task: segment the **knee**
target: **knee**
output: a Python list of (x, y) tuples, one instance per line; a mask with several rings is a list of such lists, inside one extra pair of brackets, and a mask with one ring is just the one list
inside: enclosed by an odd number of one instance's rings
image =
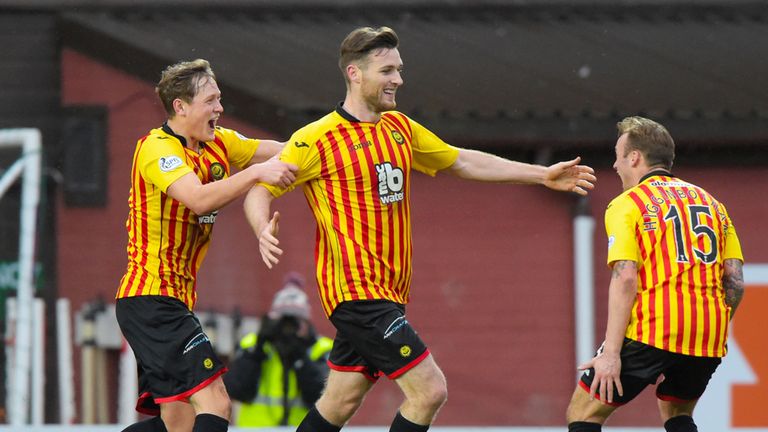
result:
[(411, 398), (410, 403), (421, 407), (425, 410), (431, 412), (437, 412), (446, 402), (448, 397), (447, 386), (444, 381), (443, 381), (424, 387)]
[(328, 390), (323, 393), (316, 403), (319, 411), (324, 416), (328, 415), (332, 418), (325, 418), (335, 424), (340, 424), (344, 423), (351, 418), (361, 405), (365, 396), (366, 392), (362, 391), (355, 391), (337, 392)]

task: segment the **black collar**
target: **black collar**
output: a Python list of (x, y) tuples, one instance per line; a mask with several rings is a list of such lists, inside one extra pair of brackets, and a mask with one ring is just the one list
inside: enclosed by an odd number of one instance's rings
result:
[(184, 147), (187, 147), (187, 143), (185, 138), (183, 136), (177, 135), (168, 125), (166, 121), (162, 126), (162, 130), (166, 133), (178, 139)]
[(663, 169), (655, 169), (642, 177), (639, 182), (640, 183), (653, 176), (663, 176), (674, 177), (674, 176), (670, 171)]
[(346, 120), (350, 122), (360, 123), (360, 120), (355, 117), (348, 112), (343, 108), (343, 101), (340, 101), (337, 105), (335, 111)]

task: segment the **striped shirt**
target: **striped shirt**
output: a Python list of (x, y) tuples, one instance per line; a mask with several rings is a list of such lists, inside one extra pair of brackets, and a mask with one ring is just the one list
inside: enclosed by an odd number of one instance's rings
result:
[(315, 257), (318, 288), (325, 313), (329, 316), (338, 304), (345, 301), (385, 299), (401, 304), (408, 303), (411, 278), (411, 261), (412, 251), (409, 196), (412, 169), (434, 176), (437, 171), (451, 166), (458, 156), (458, 149), (448, 145), (427, 129), (399, 112), (385, 112), (377, 123), (360, 122), (339, 106), (335, 111), (297, 131), (283, 149), (280, 159), (299, 166), (297, 181), (288, 189), (266, 186), (276, 197), (303, 183), (305, 196), (317, 222)]
[(206, 254), (217, 211), (204, 215), (196, 215), (181, 203), (166, 194), (168, 187), (174, 182), (188, 173), (195, 173), (203, 184), (229, 177), (232, 165), (240, 169), (246, 166), (258, 147), (258, 140), (249, 139), (232, 130), (217, 127), (214, 141), (201, 144), (200, 154), (186, 147), (185, 138), (176, 135), (166, 124), (139, 140), (134, 154), (129, 197), (129, 213), (126, 225), (128, 233), (128, 266), (117, 291), (116, 298), (121, 298), (146, 295), (158, 295), (171, 297), (181, 300), (191, 311), (196, 301), (195, 279), (199, 268)]
[(638, 266), (638, 290), (625, 337), (668, 351), (692, 356), (721, 357), (725, 355), (730, 308), (725, 302), (722, 281), (724, 259), (743, 259), (738, 237), (725, 207), (702, 188), (674, 177), (664, 171), (655, 171), (644, 177), (638, 185), (624, 192), (610, 203), (605, 214), (605, 223), (608, 237), (608, 265), (620, 260), (635, 261)]

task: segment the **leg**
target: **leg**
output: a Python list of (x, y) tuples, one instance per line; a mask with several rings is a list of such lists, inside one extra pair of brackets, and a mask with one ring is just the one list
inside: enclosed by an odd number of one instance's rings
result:
[(437, 413), (447, 400), (447, 386), (445, 377), (432, 356), (428, 355), (423, 361), (395, 380), (398, 385), (404, 393), (405, 399), (400, 408), (400, 414), (407, 420), (418, 425), (428, 426), (432, 423)]
[(601, 426), (617, 407), (604, 404), (596, 399), (591, 399), (589, 393), (577, 385), (567, 409), (566, 416), (570, 431), (599, 431)]
[(219, 376), (208, 385), (194, 393), (190, 398), (191, 405), (193, 406), (196, 415), (194, 421), (193, 432), (225, 432), (228, 428), (231, 411), (231, 403), (221, 376)]
[(192, 430), (195, 419), (195, 412), (191, 405), (187, 403), (179, 401), (174, 402), (169, 402), (160, 404), (161, 416), (163, 422), (168, 432), (191, 432)]
[(688, 401), (670, 401), (659, 399), (658, 404), (659, 409), (662, 420), (664, 422), (665, 430), (669, 432), (695, 432), (698, 430), (692, 418), (692, 414), (698, 400)]
[(222, 418), (229, 419), (231, 412), (231, 403), (221, 376), (219, 376), (208, 385), (204, 387), (190, 396), (190, 401), (196, 414), (204, 414), (202, 413), (212, 414)]
[(342, 372), (331, 369), (328, 378), (325, 390), (315, 405), (318, 412), (327, 422), (340, 427), (344, 425), (354, 414), (360, 406), (366, 394), (372, 388), (373, 383), (366, 378), (363, 374), (355, 372)]

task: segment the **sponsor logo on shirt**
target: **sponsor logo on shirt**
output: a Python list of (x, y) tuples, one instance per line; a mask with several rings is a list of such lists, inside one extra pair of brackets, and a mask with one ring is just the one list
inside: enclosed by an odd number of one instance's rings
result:
[(608, 239), (608, 249), (610, 249), (613, 245), (615, 242), (615, 236), (611, 235)]
[(198, 223), (202, 225), (209, 224), (214, 224), (218, 213), (218, 211), (214, 211), (208, 214), (198, 216)]
[(183, 164), (183, 161), (177, 156), (173, 155), (171, 156), (161, 157), (159, 160), (159, 167), (161, 171), (165, 172), (169, 172), (177, 168)]
[(404, 192), (402, 191), (404, 186), (404, 174), (402, 169), (393, 166), (388, 162), (375, 165), (378, 181), (378, 192), (381, 203), (385, 205), (393, 204), (404, 200)]

